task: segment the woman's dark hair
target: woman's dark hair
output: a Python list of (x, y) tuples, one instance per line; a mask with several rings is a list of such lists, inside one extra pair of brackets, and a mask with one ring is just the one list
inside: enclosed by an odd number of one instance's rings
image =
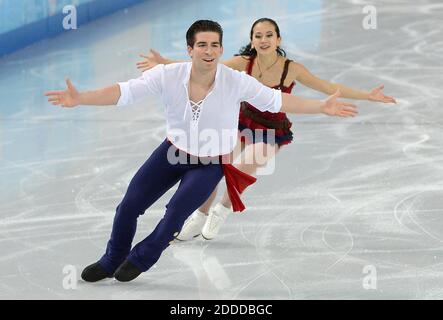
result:
[[(253, 24), (250, 31), (250, 39), (252, 42), (253, 35), (253, 31), (255, 27), (258, 23), (268, 22), (272, 24), (275, 28), (276, 33), (279, 38), (281, 37), (280, 34), (280, 30), (278, 24), (273, 20), (269, 18), (262, 18), (257, 20), (253, 23)], [(235, 56), (251, 56), (255, 57), (257, 55), (257, 51), (256, 50), (251, 48), (251, 43), (249, 43), (249, 44), (241, 48), (239, 52), (240, 53)], [(286, 57), (286, 53), (282, 48), (278, 47), (277, 46), (276, 52), (277, 50), (277, 54), (281, 56)]]
[(199, 32), (215, 32), (219, 34), (219, 38), (220, 46), (222, 46), (223, 32), (222, 28), (219, 23), (209, 20), (199, 20), (195, 22), (189, 27), (189, 28), (186, 34), (186, 37), (187, 45), (193, 48), (195, 43), (195, 35)]

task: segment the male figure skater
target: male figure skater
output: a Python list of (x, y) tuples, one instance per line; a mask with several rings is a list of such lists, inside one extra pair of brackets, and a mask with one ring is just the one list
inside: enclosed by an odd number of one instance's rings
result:
[[(238, 72), (218, 63), (223, 52), (222, 41), (223, 31), (218, 23), (206, 20), (200, 20), (192, 24), (186, 35), (188, 53), (192, 61), (168, 65), (159, 65), (143, 73), (142, 77), (94, 91), (78, 92), (67, 78), (67, 90), (46, 92), (50, 103), (64, 107), (74, 107), (80, 105), (128, 105), (147, 95), (159, 95), (165, 105), (167, 128), (167, 138), (151, 155), (134, 176), (123, 199), (116, 210), (111, 236), (104, 254), (100, 260), (84, 269), (82, 277), (85, 281), (94, 282), (113, 276), (119, 281), (131, 281), (155, 264), (161, 254), (180, 231), (184, 222), (208, 197), (221, 179), (225, 175), (235, 212), (245, 209), (238, 196), (245, 187), (253, 182), (253, 178), (239, 172), (231, 165), (218, 161), (233, 151), (237, 141), (240, 101), (247, 101), (263, 111), (297, 113), (322, 113), (332, 116), (350, 117), (358, 113), (354, 105), (337, 101), (339, 91), (325, 100), (309, 100), (283, 93), (279, 90), (268, 88), (246, 74)], [(165, 214), (152, 233), (131, 249), (132, 242), (136, 231), (137, 220), (154, 202), (179, 181), (179, 186), (167, 205)]]

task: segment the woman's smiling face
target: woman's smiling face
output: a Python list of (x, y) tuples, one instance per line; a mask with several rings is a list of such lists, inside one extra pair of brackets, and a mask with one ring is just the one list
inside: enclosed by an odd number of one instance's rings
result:
[(272, 23), (267, 21), (261, 22), (256, 24), (253, 31), (251, 42), (251, 46), (256, 50), (258, 54), (268, 54), (276, 52), (277, 48), (281, 42), (281, 38), (278, 37), (275, 27)]

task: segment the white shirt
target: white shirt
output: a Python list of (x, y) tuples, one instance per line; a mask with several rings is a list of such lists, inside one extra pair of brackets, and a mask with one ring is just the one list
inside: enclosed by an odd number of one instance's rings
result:
[(243, 72), (239, 72), (227, 67), (222, 64), (218, 64), (213, 88), (198, 105), (189, 100), (188, 85), (190, 77), (192, 62), (158, 65), (147, 71), (139, 78), (119, 83), (121, 94), (117, 106), (127, 105), (135, 102), (148, 95), (155, 95), (160, 97), (165, 106), (167, 129), (167, 138), (179, 149), (183, 150), (192, 155), (201, 157), (222, 155), (230, 153), (237, 143), (240, 106), (241, 101), (246, 101), (261, 111), (277, 112), (281, 109), (282, 101), (281, 91), (264, 86), (254, 78)]

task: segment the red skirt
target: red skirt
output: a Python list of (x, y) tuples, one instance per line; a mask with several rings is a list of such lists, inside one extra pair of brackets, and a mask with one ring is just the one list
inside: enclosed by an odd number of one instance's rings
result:
[[(242, 102), (241, 107), (239, 121), (239, 129), (242, 141), (246, 141), (254, 143), (262, 142), (272, 144), (277, 143), (279, 147), (291, 143), (293, 139), (293, 132), (289, 129), (293, 126), (286, 114), (281, 112), (277, 113), (266, 112), (262, 112), (246, 102)], [(272, 139), (271, 135), (275, 135), (275, 139)]]

